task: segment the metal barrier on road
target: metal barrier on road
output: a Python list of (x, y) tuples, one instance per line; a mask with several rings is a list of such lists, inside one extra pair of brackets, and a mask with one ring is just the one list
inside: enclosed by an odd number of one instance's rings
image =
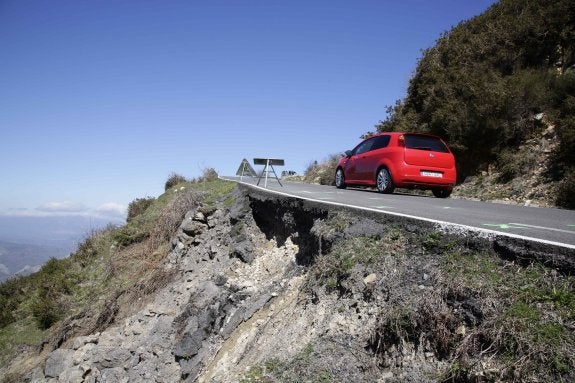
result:
[(283, 187), (278, 176), (273, 166), (284, 166), (284, 159), (260, 158), (254, 158), (254, 165), (264, 165), (264, 168), (259, 177), (257, 183), (258, 186), (265, 173), (265, 178), (264, 187), (268, 188), (267, 187), (268, 174), (271, 170), (279, 184)]

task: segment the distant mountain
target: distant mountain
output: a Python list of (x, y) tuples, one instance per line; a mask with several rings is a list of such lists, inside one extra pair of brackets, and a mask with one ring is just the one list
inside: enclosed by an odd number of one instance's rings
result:
[(0, 216), (0, 282), (18, 274), (28, 274), (37, 270), (50, 258), (64, 258), (74, 251), (78, 245), (90, 232), (102, 228), (111, 223), (121, 225), (120, 221), (112, 222), (102, 219), (92, 217), (76, 216), (42, 217), (22, 217)]
[(25, 275), (35, 271), (44, 263), (52, 257), (58, 258), (62, 258), (68, 255), (74, 247), (71, 243), (68, 247), (44, 246), (14, 243), (0, 240), (0, 282), (17, 274)]

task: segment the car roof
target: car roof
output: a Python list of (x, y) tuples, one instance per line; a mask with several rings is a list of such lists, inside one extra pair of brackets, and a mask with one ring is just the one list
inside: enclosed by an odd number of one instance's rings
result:
[(415, 135), (431, 137), (441, 139), (440, 137), (435, 135), (426, 133), (408, 132), (380, 132), (382, 133), (377, 133), (370, 137), (368, 138), (375, 137), (385, 135), (389, 135), (396, 136), (408, 134), (411, 135)]

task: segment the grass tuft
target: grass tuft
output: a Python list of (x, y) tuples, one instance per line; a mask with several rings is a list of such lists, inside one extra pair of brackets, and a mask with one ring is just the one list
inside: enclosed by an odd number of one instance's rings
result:
[[(118, 315), (116, 299), (131, 299), (139, 301), (165, 285), (174, 276), (160, 267), (170, 248), (169, 241), (177, 230), (187, 211), (194, 209), (203, 204), (206, 211), (213, 211), (220, 203), (233, 199), (230, 194), (235, 187), (234, 183), (212, 178), (198, 183), (180, 183), (157, 198), (135, 199), (134, 210), (125, 226), (119, 227), (110, 226), (91, 233), (79, 244), (75, 253), (65, 259), (51, 259), (36, 273), (27, 276), (10, 279), (0, 284), (0, 363), (6, 367), (20, 349), (34, 347), (42, 342), (52, 344), (49, 339), (59, 336), (66, 321), (71, 315), (81, 315), (74, 321), (86, 321), (78, 327), (99, 329), (112, 323)], [(80, 313), (91, 313), (84, 318)], [(74, 335), (66, 333), (66, 338)]]

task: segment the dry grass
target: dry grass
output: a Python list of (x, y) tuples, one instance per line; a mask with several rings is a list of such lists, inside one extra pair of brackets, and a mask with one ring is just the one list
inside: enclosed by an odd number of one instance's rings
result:
[(184, 187), (184, 189), (178, 191), (176, 196), (162, 211), (150, 233), (148, 251), (155, 251), (159, 245), (168, 241), (173, 237), (184, 218), (187, 212), (199, 206), (202, 199), (206, 196), (206, 192), (199, 192), (190, 187)]
[[(311, 268), (304, 288), (313, 301), (322, 295), (317, 291), (323, 289), (325, 294), (338, 294), (338, 299), (351, 299), (361, 292), (364, 299), (373, 299), (375, 293), (381, 311), (370, 336), (368, 349), (378, 356), (382, 367), (402, 369), (403, 356), (416, 352), (428, 358), (430, 353), (444, 371), (435, 378), (443, 382), (520, 382), (575, 381), (575, 278), (539, 264), (519, 264), (504, 260), (488, 248), (467, 247), (466, 243), (456, 238), (434, 232), (411, 233), (399, 228), (386, 228), (381, 236), (348, 238), (334, 244), (328, 252), (317, 257)], [(377, 274), (377, 282), (366, 295), (363, 278), (370, 273)]]
[(333, 154), (321, 162), (315, 161), (310, 164), (304, 172), (304, 182), (311, 183), (317, 183), (323, 185), (335, 185), (335, 174), (336, 168), (341, 158), (341, 154)]

